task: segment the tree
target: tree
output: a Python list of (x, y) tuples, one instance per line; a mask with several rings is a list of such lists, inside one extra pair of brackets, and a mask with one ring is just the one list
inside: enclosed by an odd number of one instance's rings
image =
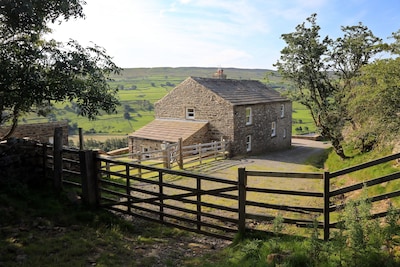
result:
[(322, 135), (332, 141), (332, 145), (336, 153), (342, 158), (346, 158), (343, 148), (344, 138), (342, 132), (346, 122), (352, 122), (346, 109), (345, 96), (353, 84), (351, 82), (353, 78), (359, 75), (360, 68), (368, 62), (379, 50), (377, 46), (381, 40), (374, 36), (370, 30), (361, 24), (349, 27), (342, 27), (345, 36), (333, 40), (327, 36), (321, 39), (319, 32), (320, 28), (316, 23), (316, 14), (312, 14), (307, 20), (310, 26), (303, 23), (297, 26), (295, 32), (281, 35), (287, 45), (281, 52), (281, 57), (275, 65), (285, 78), (290, 79), (297, 89), (295, 99), (307, 107), (310, 111), (315, 124)]
[(111, 89), (108, 84), (110, 74), (117, 73), (121, 70), (114, 64), (104, 49), (96, 45), (85, 48), (72, 39), (66, 45), (52, 40), (45, 40), (44, 35), (52, 31), (48, 25), (52, 23), (66, 21), (72, 18), (84, 18), (82, 7), (84, 0), (3, 0), (0, 6), (0, 126), (8, 123), (11, 125), (6, 135), (0, 136), (0, 140), (4, 139), (11, 135), (18, 123), (18, 119), (25, 113), (35, 111), (44, 116), (43, 107), (47, 108), (54, 102), (75, 101), (80, 115), (93, 119), (103, 110), (108, 113), (115, 112), (119, 102), (116, 97), (117, 89)]
[[(400, 57), (395, 58), (380, 59), (362, 68), (362, 73), (356, 80), (357, 87), (355, 85), (347, 97), (349, 114), (353, 117), (353, 137), (362, 152), (368, 151), (381, 142), (387, 143), (394, 138), (399, 137), (400, 131)], [(398, 40), (391, 46), (387, 46), (391, 49), (395, 46), (399, 46)]]

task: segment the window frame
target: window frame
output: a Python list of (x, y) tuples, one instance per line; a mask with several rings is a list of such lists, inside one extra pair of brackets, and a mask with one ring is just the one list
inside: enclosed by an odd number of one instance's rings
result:
[(280, 106), (280, 117), (283, 118), (285, 117), (285, 106), (286, 105), (282, 104)]
[[(252, 108), (250, 107), (246, 107), (245, 114), (246, 119), (246, 123), (244, 124), (248, 125), (252, 125), (253, 121), (253, 117)], [(248, 113), (249, 110), (249, 115)]]
[(246, 141), (245, 139), (246, 143), (246, 150), (247, 152), (251, 152), (252, 148), (252, 136), (250, 135), (246, 135)]
[[(186, 108), (186, 119), (195, 119), (195, 109), (193, 108)], [(189, 111), (190, 110), (192, 111)]]
[(276, 123), (274, 120), (271, 124), (271, 137), (275, 137), (276, 135), (276, 131), (277, 133), (276, 129), (277, 131)]

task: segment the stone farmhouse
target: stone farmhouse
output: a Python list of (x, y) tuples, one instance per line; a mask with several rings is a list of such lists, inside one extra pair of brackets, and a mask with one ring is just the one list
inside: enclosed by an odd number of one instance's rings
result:
[(155, 120), (129, 135), (129, 146), (130, 152), (144, 152), (162, 149), (164, 143), (177, 143), (181, 137), (183, 146), (214, 141), (219, 141), (223, 139), (230, 142), (230, 151), (232, 156), (237, 155), (258, 154), (281, 149), (291, 148), (292, 103), (287, 98), (283, 97), (276, 91), (267, 87), (259, 81), (251, 80), (240, 80), (226, 79), (221, 70), (217, 78), (209, 78), (189, 77), (171, 91), (155, 104)]

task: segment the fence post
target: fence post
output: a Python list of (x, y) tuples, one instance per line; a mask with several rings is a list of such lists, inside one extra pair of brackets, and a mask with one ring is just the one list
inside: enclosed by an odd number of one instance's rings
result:
[(160, 213), (159, 217), (161, 222), (165, 221), (164, 220), (164, 198), (163, 181), (163, 172), (161, 171), (159, 171), (159, 182), (158, 180), (159, 186), (159, 193), (160, 209)]
[(212, 145), (214, 152), (214, 160), (218, 159), (217, 158), (218, 147), (218, 143), (215, 141), (211, 142), (214, 143)]
[(178, 142), (179, 150), (179, 168), (182, 169), (183, 169), (183, 145), (182, 138), (179, 138)]
[(198, 145), (199, 160), (199, 165), (203, 164), (202, 163), (202, 147), (200, 142)]
[(202, 178), (198, 177), (196, 179), (197, 194), (196, 198), (197, 206), (197, 230), (201, 231), (201, 179)]
[(47, 145), (45, 142), (42, 147), (42, 151), (43, 155), (42, 153), (43, 158), (42, 156), (43, 170), (43, 179), (46, 180), (47, 180), (47, 170), (48, 160), (47, 149)]
[(130, 185), (131, 187), (130, 180), (130, 168), (128, 164), (126, 166), (126, 185), (127, 203), (127, 210), (130, 215), (131, 212), (131, 190)]
[(81, 176), (82, 182), (82, 198), (83, 202), (91, 207), (96, 208), (99, 204), (99, 191), (98, 174), (98, 170), (99, 166), (96, 165), (96, 160), (98, 153), (97, 151), (87, 150), (83, 151), (79, 151), (80, 167)]
[(324, 172), (323, 178), (324, 180), (324, 191), (323, 195), (324, 201), (324, 206), (323, 210), (324, 216), (323, 228), (324, 236), (324, 240), (327, 241), (329, 240), (330, 232), (330, 212), (329, 208), (330, 204), (330, 177), (329, 172)]
[[(139, 151), (138, 150), (137, 157), (137, 163), (140, 164), (141, 164), (142, 157), (142, 153)], [(138, 177), (141, 178), (142, 178), (142, 170), (139, 166), (138, 171)]]
[(82, 129), (83, 128), (78, 128), (79, 136), (79, 150), (83, 150), (84, 146), (83, 136)]
[(63, 131), (62, 127), (58, 127), (54, 129), (53, 159), (54, 183), (54, 186), (56, 190), (56, 191), (60, 192), (62, 188), (62, 178), (63, 180), (62, 173), (63, 166), (62, 161), (62, 155), (63, 135)]
[(238, 226), (239, 234), (242, 235), (245, 233), (246, 223), (246, 195), (247, 177), (246, 173), (245, 168), (238, 168), (238, 187), (239, 201), (238, 206), (239, 212), (239, 216)]

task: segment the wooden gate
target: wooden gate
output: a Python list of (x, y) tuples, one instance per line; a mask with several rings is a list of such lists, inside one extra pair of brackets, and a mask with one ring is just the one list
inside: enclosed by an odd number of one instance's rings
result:
[(101, 164), (100, 173), (100, 206), (105, 208), (148, 220), (158, 222), (175, 227), (216, 237), (231, 240), (238, 231), (238, 192), (237, 181), (213, 177), (186, 172), (141, 165), (133, 163), (118, 161), (99, 157), (98, 160)]

